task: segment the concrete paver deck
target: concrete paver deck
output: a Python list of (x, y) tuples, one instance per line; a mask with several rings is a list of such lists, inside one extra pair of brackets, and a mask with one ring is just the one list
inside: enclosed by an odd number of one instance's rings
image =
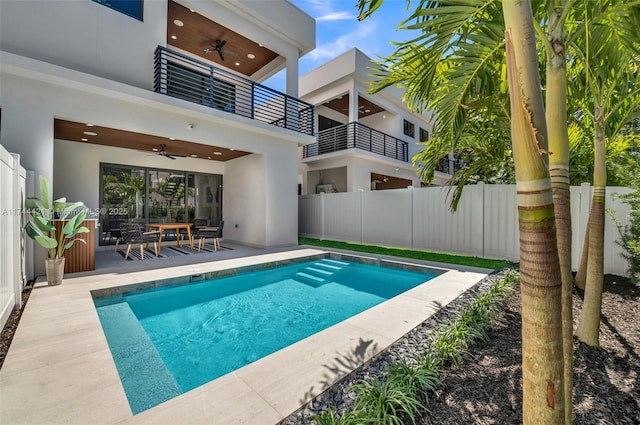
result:
[[(33, 289), (0, 375), (0, 423), (5, 424), (224, 424), (273, 425), (289, 415), (355, 368), (367, 361), (433, 314), (440, 305), (446, 305), (484, 277), (488, 271), (476, 269), (450, 270), (428, 282), (240, 369), (134, 416), (131, 412), (89, 291), (134, 283), (301, 257), (327, 252), (315, 249), (294, 249), (249, 256), (197, 263), (154, 269), (151, 261), (138, 262), (145, 270), (136, 270), (128, 263), (105, 265), (100, 272), (70, 275), (61, 286), (51, 287), (40, 284)], [(247, 253), (254, 254), (266, 251), (251, 248)]]

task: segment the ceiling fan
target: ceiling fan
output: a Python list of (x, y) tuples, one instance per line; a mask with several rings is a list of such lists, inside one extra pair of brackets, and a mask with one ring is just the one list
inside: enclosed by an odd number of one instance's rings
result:
[(224, 47), (227, 42), (226, 40), (222, 40), (218, 39), (219, 40), (215, 40), (215, 45), (212, 44), (211, 47), (205, 48), (204, 51), (206, 53), (210, 53), (216, 51), (219, 55), (221, 60), (224, 61), (225, 59), (223, 54), (227, 54), (233, 56), (237, 56), (238, 54), (239, 53), (235, 52), (225, 49)]
[(165, 144), (161, 144), (159, 150), (155, 148), (153, 150), (160, 156), (161, 156), (174, 160), (178, 157), (186, 157), (186, 155), (184, 155), (170, 154), (166, 152), (166, 146)]

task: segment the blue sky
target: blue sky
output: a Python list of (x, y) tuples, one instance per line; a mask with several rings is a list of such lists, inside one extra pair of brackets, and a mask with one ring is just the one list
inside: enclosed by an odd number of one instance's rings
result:
[[(301, 76), (350, 49), (356, 47), (369, 56), (375, 59), (377, 55), (386, 56), (393, 52), (393, 47), (389, 42), (406, 40), (411, 37), (412, 31), (396, 30), (398, 24), (409, 16), (406, 0), (385, 0), (381, 7), (370, 17), (361, 22), (357, 20), (358, 10), (356, 6), (356, 0), (289, 0), (294, 4), (309, 15), (316, 19), (316, 49), (301, 58), (299, 64), (299, 72)], [(268, 80), (264, 84), (282, 92), (285, 92), (285, 74), (283, 70)]]

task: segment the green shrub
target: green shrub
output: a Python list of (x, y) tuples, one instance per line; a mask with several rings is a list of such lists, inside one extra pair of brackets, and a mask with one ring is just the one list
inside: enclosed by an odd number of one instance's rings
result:
[(359, 417), (366, 418), (366, 423), (385, 425), (404, 425), (406, 417), (413, 425), (421, 410), (425, 408), (413, 388), (405, 383), (398, 380), (390, 380), (382, 381), (376, 379), (371, 382), (363, 381), (356, 384), (352, 387), (356, 394), (356, 399), (353, 410)]
[(640, 286), (640, 176), (633, 175), (630, 179), (629, 186), (633, 191), (620, 197), (622, 201), (630, 206), (631, 210), (629, 217), (630, 224), (622, 227), (618, 222), (618, 228), (622, 238), (617, 242), (623, 249), (622, 256), (628, 261), (629, 265), (627, 272), (632, 283), (637, 286)]
[(426, 364), (419, 362), (417, 367), (413, 367), (403, 360), (399, 360), (392, 363), (386, 373), (388, 380), (404, 386), (409, 390), (411, 390), (416, 397), (427, 402), (427, 394), (435, 389), (440, 383), (439, 375), (440, 371), (434, 364)]
[(356, 425), (360, 424), (365, 423), (360, 420), (351, 412), (345, 412), (342, 416), (338, 416), (330, 407), (326, 411), (318, 415), (314, 415), (312, 419), (316, 424), (321, 425)]

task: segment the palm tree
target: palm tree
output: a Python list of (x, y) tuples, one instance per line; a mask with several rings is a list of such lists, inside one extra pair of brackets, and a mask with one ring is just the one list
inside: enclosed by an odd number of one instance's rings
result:
[[(400, 46), (379, 68), (378, 75), (381, 81), (374, 90), (397, 84), (405, 85), (407, 103), (413, 110), (432, 109), (438, 118), (438, 130), (443, 140), (457, 140), (464, 132), (468, 117), (475, 117), (500, 100), (500, 93), (506, 92), (503, 76), (508, 75), (513, 153), (518, 194), (521, 249), (521, 270), (523, 357), (523, 418), (525, 423), (562, 423), (565, 419), (561, 314), (561, 284), (551, 183), (549, 179), (547, 133), (540, 83), (531, 6), (529, 2), (505, 2), (503, 15), (499, 1), (423, 1), (405, 24), (405, 28), (423, 30), (422, 36)], [(359, 4), (363, 19), (380, 5), (381, 0), (361, 0)], [(504, 31), (507, 22), (507, 45), (505, 57)], [(499, 93), (487, 100), (487, 93)]]
[(640, 115), (640, 75), (638, 67), (638, 52), (640, 48), (640, 38), (637, 34), (637, 29), (640, 24), (640, 6), (631, 7), (627, 4), (601, 0), (590, 3), (583, 12), (585, 22), (584, 29), (589, 35), (577, 39), (573, 46), (581, 62), (574, 67), (578, 98), (580, 102), (582, 120), (592, 124), (594, 141), (594, 190), (588, 228), (583, 254), (582, 265), (586, 265), (578, 275), (577, 282), (585, 282), (585, 300), (576, 334), (580, 340), (590, 345), (598, 346), (604, 271), (604, 241), (605, 195), (607, 181), (606, 160), (606, 140), (620, 134), (624, 127)]

